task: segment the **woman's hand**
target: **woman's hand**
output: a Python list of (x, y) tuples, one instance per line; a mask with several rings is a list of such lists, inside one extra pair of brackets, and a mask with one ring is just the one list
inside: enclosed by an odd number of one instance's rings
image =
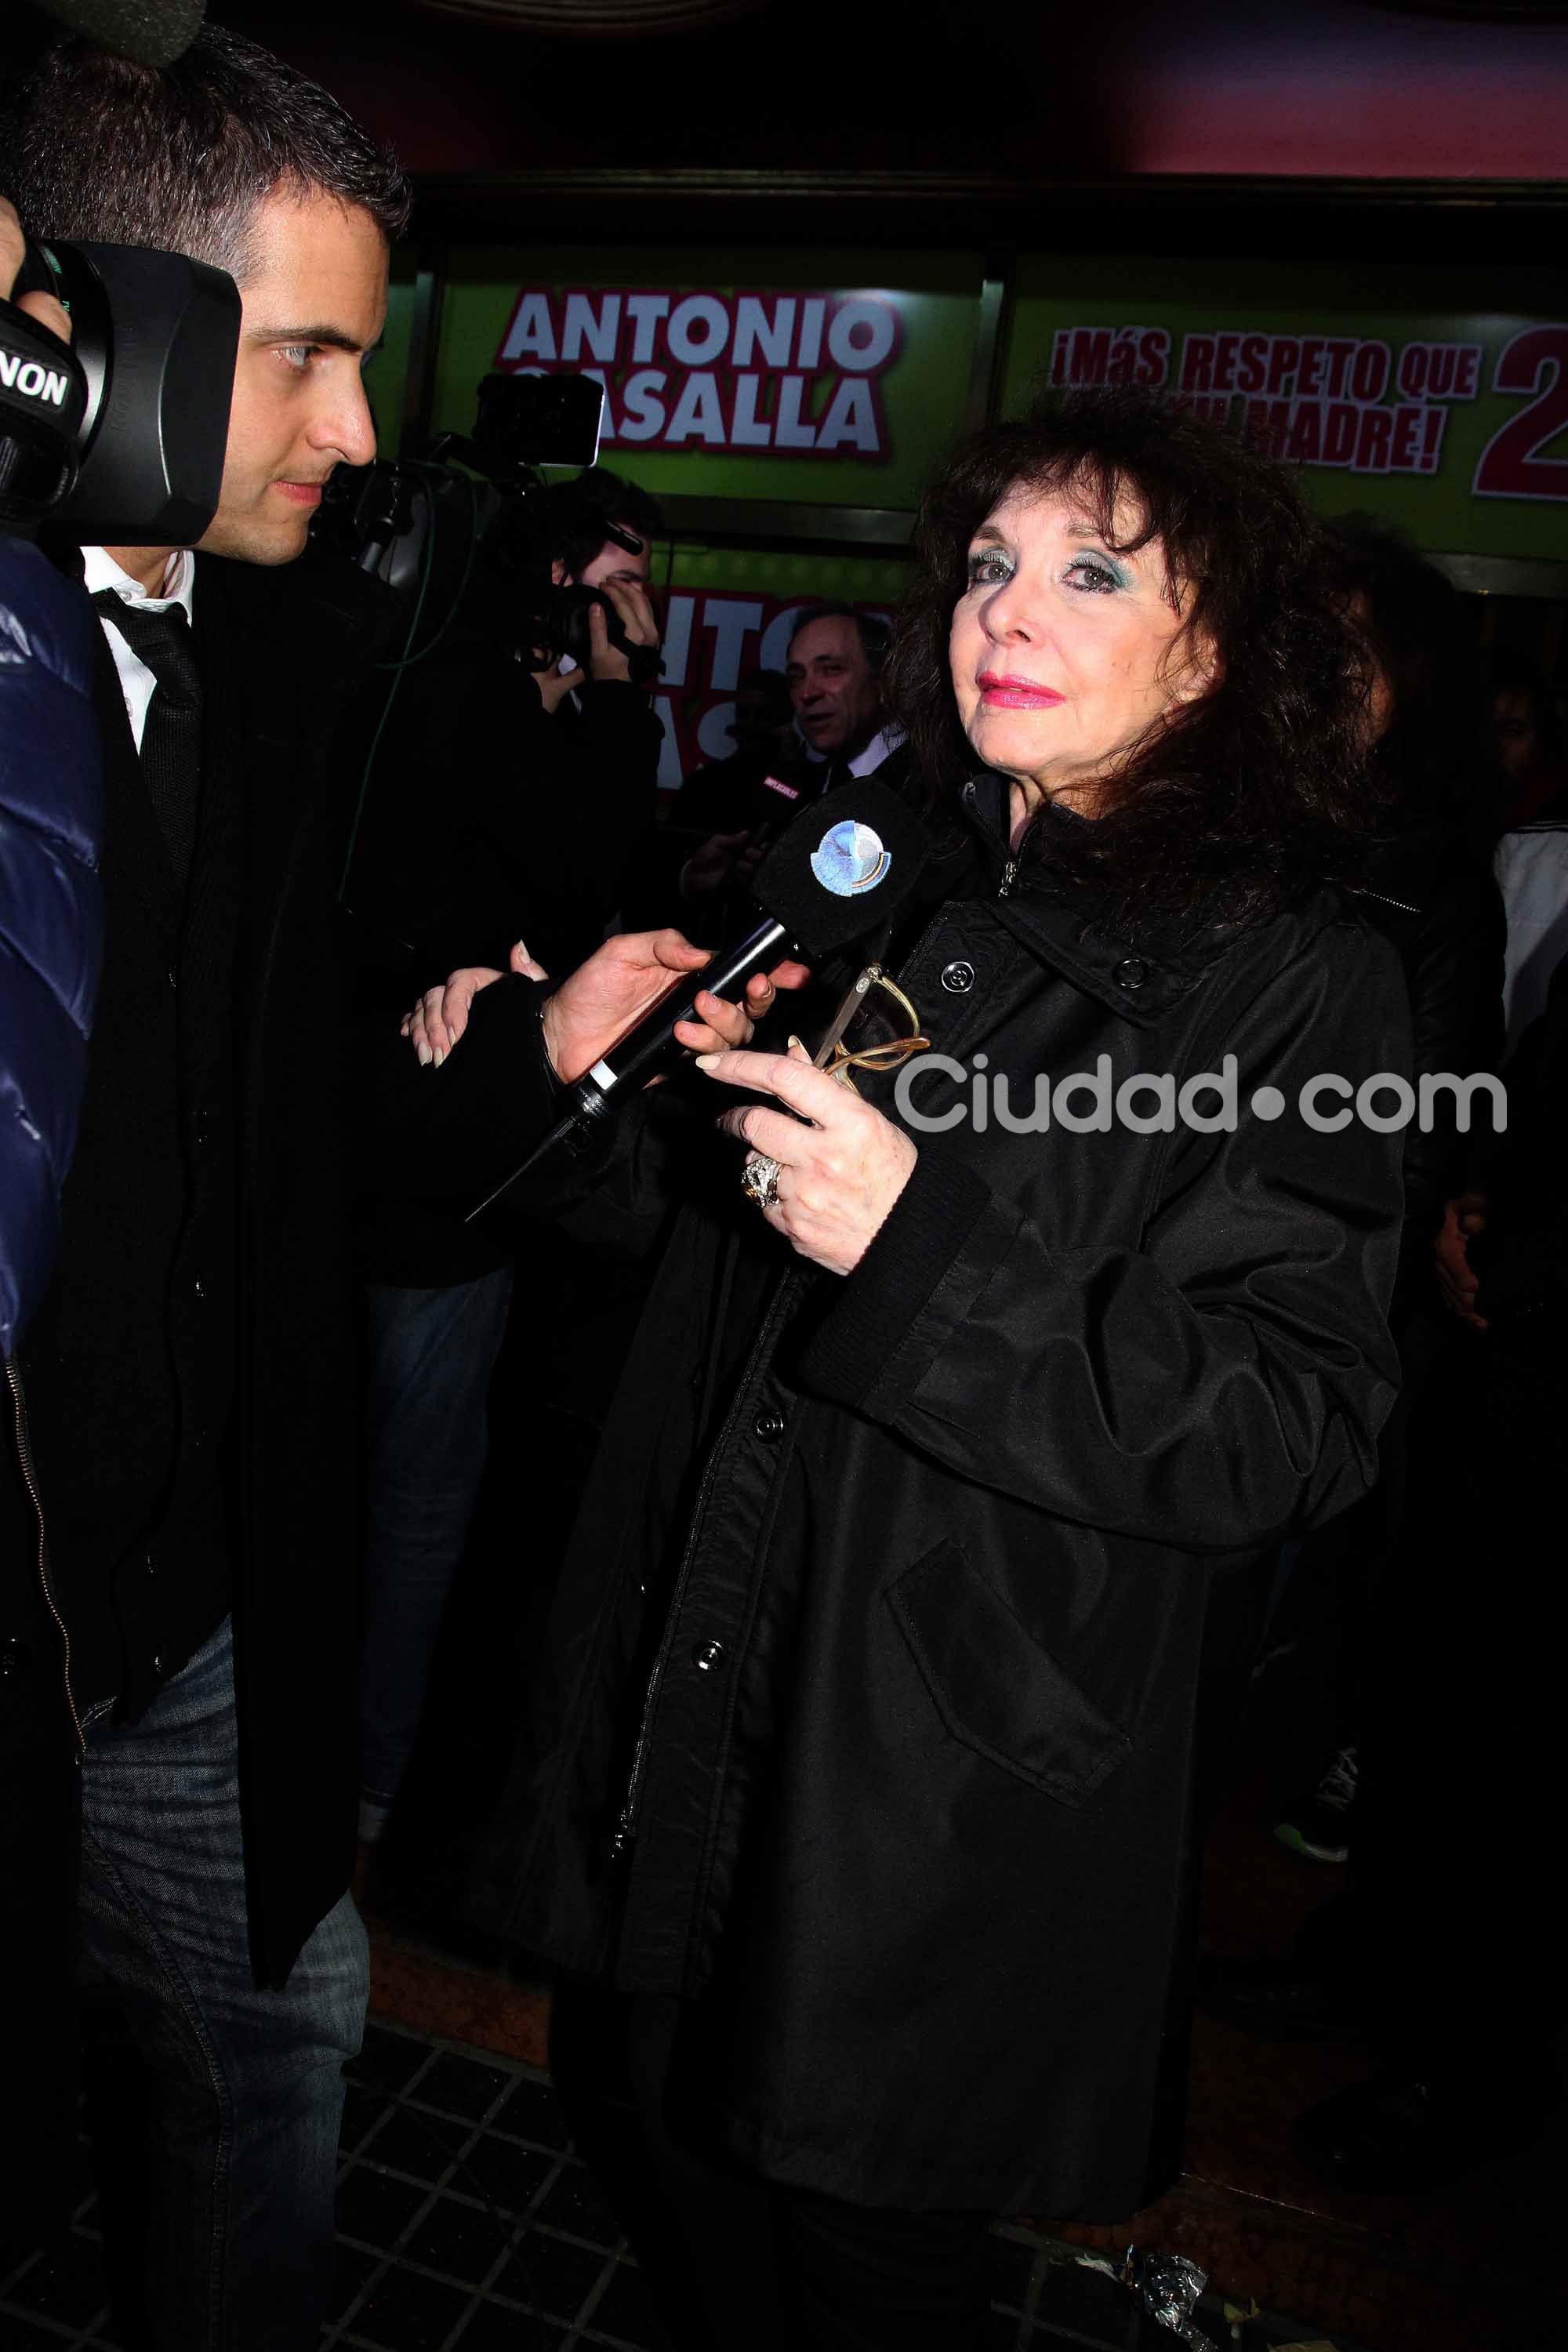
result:
[(914, 1169), (919, 1153), (909, 1135), (851, 1090), (813, 1066), (804, 1048), (793, 1041), (787, 1056), (737, 1051), (703, 1054), (698, 1066), (721, 1083), (772, 1095), (811, 1124), (760, 1104), (724, 1112), (718, 1125), (780, 1164), (777, 1202), (761, 1213), (801, 1255), (837, 1275), (852, 1273), (894, 1205)]
[[(475, 995), (504, 975), (492, 968), (468, 967), (451, 973), (445, 982), (426, 990), (400, 1024), (400, 1034), (411, 1042), (421, 1066), (439, 1066), (465, 1032)], [(529, 955), (525, 942), (520, 940), (510, 951), (509, 971), (542, 982), (549, 977), (547, 971)]]
[[(569, 1085), (584, 1074), (683, 977), (699, 970), (710, 960), (710, 951), (686, 940), (678, 930), (665, 929), (657, 932), (616, 935), (605, 942), (551, 997), (542, 1016), (546, 1049), (558, 1077)], [(800, 988), (809, 975), (805, 966), (786, 960), (767, 975), (756, 974), (747, 982), (743, 1010), (703, 991), (695, 1001), (700, 1019), (676, 1024), (674, 1034), (679, 1044), (698, 1054), (745, 1045), (755, 1023), (771, 1008), (777, 990)]]

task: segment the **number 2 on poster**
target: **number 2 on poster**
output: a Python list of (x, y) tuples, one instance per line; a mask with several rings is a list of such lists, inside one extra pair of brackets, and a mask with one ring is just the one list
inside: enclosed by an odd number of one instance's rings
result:
[(1568, 425), (1568, 322), (1536, 325), (1514, 336), (1498, 356), (1492, 390), (1506, 394), (1535, 394), (1533, 400), (1494, 435), (1479, 460), (1474, 479), (1475, 495), (1544, 500), (1568, 500), (1568, 456), (1543, 457), (1537, 454)]

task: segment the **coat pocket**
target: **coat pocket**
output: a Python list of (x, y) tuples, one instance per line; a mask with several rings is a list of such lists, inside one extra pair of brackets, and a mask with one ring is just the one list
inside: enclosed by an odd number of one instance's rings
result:
[(1130, 1737), (1068, 1676), (954, 1542), (946, 1539), (900, 1576), (888, 1591), (889, 1602), (944, 1726), (954, 1738), (1003, 1770), (1068, 1805), (1083, 1803), (1130, 1750)]

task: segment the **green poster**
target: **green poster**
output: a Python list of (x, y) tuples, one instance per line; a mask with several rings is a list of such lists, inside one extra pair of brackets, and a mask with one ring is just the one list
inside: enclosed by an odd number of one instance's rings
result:
[(450, 257), (441, 318), (435, 424), (437, 429), (469, 430), (479, 380), (492, 370), (593, 373), (605, 387), (605, 430), (600, 459), (657, 492), (910, 509), (963, 425), (978, 316), (982, 266), (978, 255), (757, 250), (647, 252), (584, 248), (456, 251)]
[(1181, 264), (1032, 256), (1019, 265), (1006, 361), (1005, 406), (1016, 411), (1036, 384), (1131, 381), (1163, 387), (1298, 467), (1306, 493), (1325, 514), (1363, 509), (1394, 522), (1432, 552), (1568, 560), (1568, 331), (1559, 289), (1539, 275), (1501, 267), (1482, 278), (1426, 267), (1193, 262)]
[(386, 459), (399, 456), (405, 382), (414, 310), (415, 269), (412, 257), (405, 250), (394, 253), (386, 316), (381, 343), (366, 367), (365, 383), (377, 433), (378, 455)]

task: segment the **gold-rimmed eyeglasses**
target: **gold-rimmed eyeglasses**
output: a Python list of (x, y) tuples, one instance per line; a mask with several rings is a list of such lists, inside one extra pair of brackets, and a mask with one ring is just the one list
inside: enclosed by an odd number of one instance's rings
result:
[[(855, 1091), (854, 1069), (881, 1073), (898, 1069), (917, 1052), (928, 1049), (931, 1041), (921, 1033), (920, 1016), (910, 999), (879, 965), (874, 962), (861, 971), (840, 1004), (814, 1056), (815, 1066)], [(866, 1006), (874, 991), (881, 993), (908, 1024), (908, 1034), (855, 1048), (848, 1047), (843, 1040), (857, 1016)]]

